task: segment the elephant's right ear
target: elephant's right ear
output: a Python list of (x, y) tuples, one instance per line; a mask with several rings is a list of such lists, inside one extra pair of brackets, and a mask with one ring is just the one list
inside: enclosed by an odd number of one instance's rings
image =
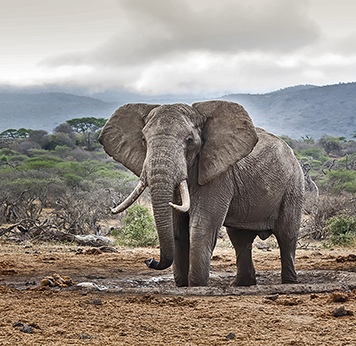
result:
[(117, 109), (104, 126), (99, 137), (99, 141), (103, 146), (106, 153), (122, 164), (138, 176), (140, 176), (146, 155), (146, 149), (142, 144), (142, 129), (145, 124), (143, 118), (153, 109), (160, 105), (137, 103), (133, 103), (131, 104), (127, 104)]

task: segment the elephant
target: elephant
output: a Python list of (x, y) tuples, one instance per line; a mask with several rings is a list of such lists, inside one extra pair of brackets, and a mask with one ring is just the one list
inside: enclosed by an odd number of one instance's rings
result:
[(247, 111), (237, 103), (220, 100), (212, 100), (189, 105), (181, 103), (160, 105), (156, 104), (133, 103), (124, 105), (117, 109), (104, 126), (99, 137), (99, 141), (108, 155), (125, 166), (140, 178), (138, 185), (122, 204), (112, 209), (113, 214), (122, 212), (138, 198), (145, 188), (149, 187), (154, 216), (160, 245), (160, 261), (151, 258), (144, 261), (149, 268), (162, 270), (172, 266), (176, 286), (208, 286), (211, 259), (220, 227), (225, 226), (236, 253), (237, 273), (231, 286), (248, 286), (256, 284), (256, 276), (252, 258), (252, 243), (257, 235), (264, 240), (274, 233), (280, 249), (282, 283), (296, 283), (295, 254), (303, 201), (304, 181), (303, 173), (293, 151), (283, 140), (261, 128), (255, 127)]

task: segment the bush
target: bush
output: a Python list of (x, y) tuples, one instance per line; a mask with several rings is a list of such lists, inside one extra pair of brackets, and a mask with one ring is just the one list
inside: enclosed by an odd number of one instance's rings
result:
[(353, 246), (355, 242), (356, 230), (356, 219), (351, 217), (337, 216), (339, 217), (333, 217), (326, 221), (326, 231), (329, 235), (327, 242), (323, 245), (327, 247), (334, 246), (338, 246), (349, 247)]
[(117, 242), (120, 245), (124, 245), (134, 247), (140, 247), (153, 246), (157, 245), (158, 241), (157, 233), (155, 229), (153, 217), (150, 214), (148, 208), (138, 205), (136, 205), (128, 209), (127, 214), (123, 221), (125, 225), (119, 231), (115, 230), (111, 231), (111, 234), (118, 237)]
[(340, 193), (342, 191), (346, 191), (352, 193), (356, 193), (356, 171), (346, 170), (334, 170), (330, 172), (326, 175), (327, 181), (327, 185), (332, 188), (332, 193), (336, 194)]
[(299, 154), (301, 156), (311, 157), (315, 160), (319, 161), (322, 163), (326, 162), (328, 159), (328, 158), (324, 156), (324, 154), (323, 150), (315, 147), (310, 148), (306, 149), (300, 151)]
[(325, 240), (329, 235), (327, 231), (326, 222), (330, 219), (342, 215), (346, 217), (352, 216), (356, 214), (356, 199), (354, 194), (344, 192), (338, 196), (322, 194), (318, 197), (313, 194), (306, 194), (303, 208), (303, 212), (305, 215), (302, 222), (302, 226), (299, 237), (300, 239), (321, 240)]

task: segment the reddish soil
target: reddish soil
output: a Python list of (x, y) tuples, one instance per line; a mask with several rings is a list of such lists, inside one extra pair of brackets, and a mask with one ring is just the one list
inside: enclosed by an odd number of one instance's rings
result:
[[(331, 250), (317, 249), (297, 251), (296, 264), (301, 283), (297, 285), (281, 285), (279, 276), (280, 264), (278, 250), (267, 251), (254, 248), (253, 253), (258, 283), (256, 287), (232, 289), (229, 284), (235, 272), (234, 253), (231, 248), (223, 247), (217, 248), (212, 259), (211, 272), (211, 286), (207, 288), (175, 288), (170, 270), (155, 272), (145, 267), (143, 260), (153, 256), (158, 258), (159, 249), (131, 249), (117, 248), (118, 252), (97, 254), (96, 251), (79, 253), (74, 246), (27, 244), (19, 245), (1, 244), (0, 252), (0, 345), (218, 345), (356, 345), (356, 339), (356, 275), (356, 263), (354, 255), (355, 249), (347, 250), (339, 249)], [(81, 286), (73, 285), (67, 288), (40, 286), (41, 280), (56, 273), (69, 277), (76, 283), (88, 283)], [(340, 317), (333, 316), (333, 311), (341, 306)]]

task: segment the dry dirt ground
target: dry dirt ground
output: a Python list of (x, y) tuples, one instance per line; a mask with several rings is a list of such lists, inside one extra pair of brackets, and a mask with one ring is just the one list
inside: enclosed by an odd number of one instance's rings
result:
[[(171, 270), (156, 272), (145, 267), (143, 260), (153, 256), (158, 259), (159, 250), (150, 248), (140, 249), (116, 248), (118, 252), (96, 254), (84, 248), (82, 252), (72, 245), (10, 244), (2, 243), (0, 247), (0, 345), (356, 345), (356, 291), (352, 291), (356, 286), (356, 262), (354, 257), (355, 249), (301, 249), (297, 251), (296, 265), (301, 283), (297, 285), (280, 285), (280, 264), (278, 250), (254, 249), (253, 255), (256, 268), (258, 285), (250, 288), (230, 288), (229, 284), (235, 272), (234, 253), (232, 248), (220, 247), (215, 250), (211, 266), (211, 284), (209, 288), (175, 288)], [(40, 286), (41, 280), (56, 273), (70, 278), (76, 283), (67, 288)], [(333, 311), (341, 307), (339, 311), (340, 317), (333, 316)]]

